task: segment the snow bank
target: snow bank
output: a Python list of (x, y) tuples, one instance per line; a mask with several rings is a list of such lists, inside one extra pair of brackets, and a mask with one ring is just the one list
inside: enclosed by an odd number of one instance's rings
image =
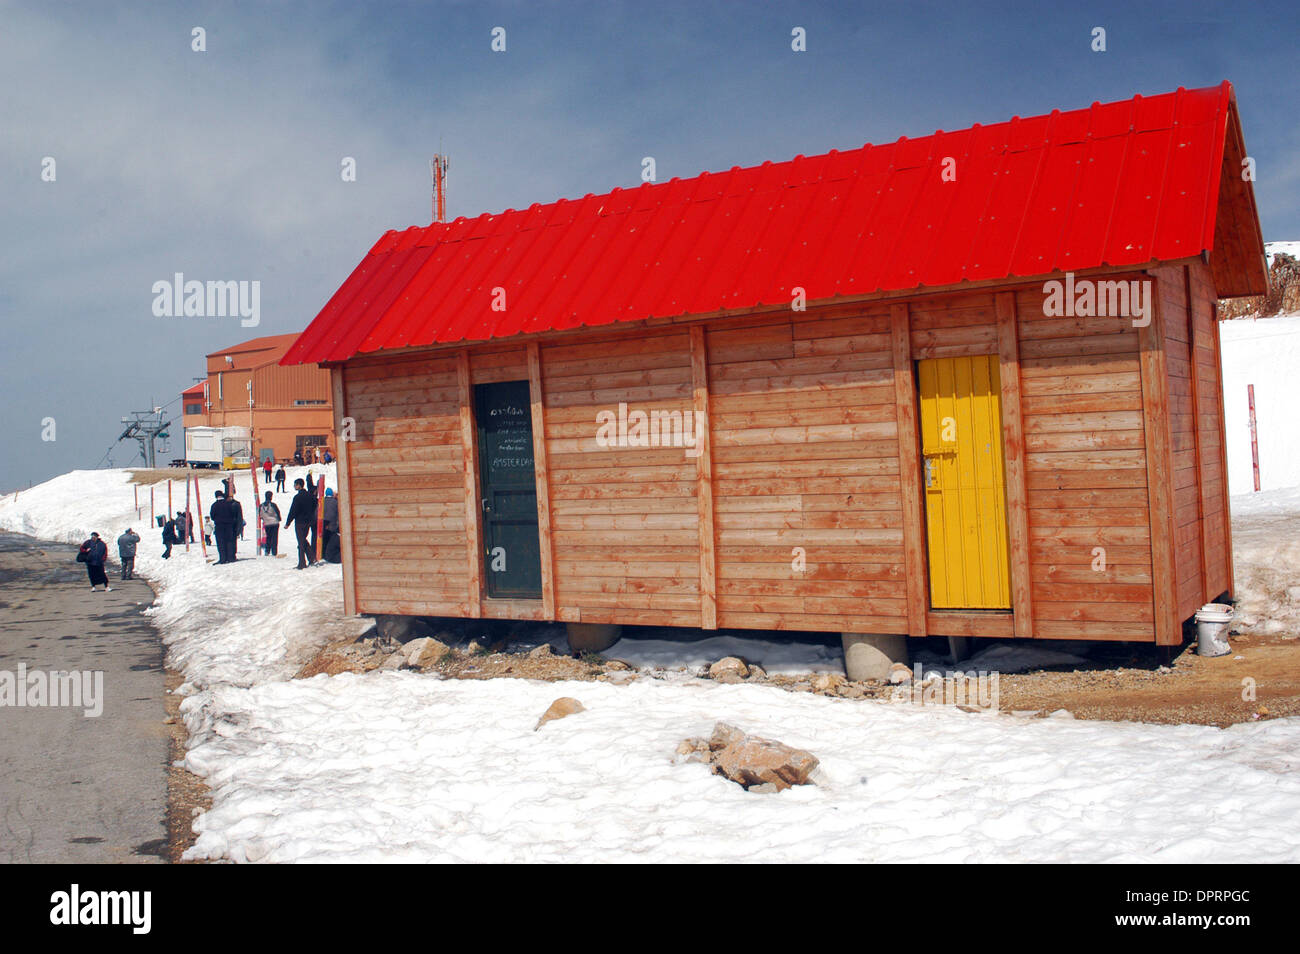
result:
[(1295, 635), (1300, 632), (1300, 486), (1238, 496), (1231, 499), (1236, 611), (1233, 628), (1246, 633)]
[(1254, 490), (1247, 386), (1254, 384), (1261, 484), (1262, 491), (1300, 485), (1300, 410), (1300, 388), (1296, 388), (1296, 376), (1300, 363), (1300, 314), (1260, 319), (1237, 319), (1220, 323), (1224, 386), (1224, 400), (1229, 488), (1232, 494), (1250, 493)]
[[(0, 500), (0, 528), (54, 542), (79, 543), (96, 530), (107, 543), (111, 562), (117, 562), (116, 537), (129, 526), (141, 535), (135, 571), (153, 585), (158, 598), (150, 610), (169, 649), (169, 664), (181, 670), (192, 684), (229, 683), (239, 685), (289, 678), (327, 642), (359, 633), (369, 624), (342, 616), (341, 566), (329, 565), (296, 572), (296, 546), (290, 533), (282, 533), (279, 548), (284, 558), (255, 558), (251, 475), (246, 471), (236, 473), (236, 492), (250, 525), (239, 547), (240, 562), (220, 567), (204, 559), (197, 531), (189, 552), (177, 545), (168, 560), (162, 560), (161, 531), (149, 516), (149, 485), (138, 486), (143, 515), (137, 519), (134, 488), (128, 470), (75, 471)], [(198, 473), (203, 506), (192, 500), (192, 512), (206, 512), (224, 476), (210, 471)], [(167, 481), (153, 485), (156, 514), (167, 513)], [(172, 514), (185, 508), (184, 481), (173, 481)], [(312, 467), (317, 476), (325, 471), (327, 486), (334, 486), (334, 467)], [(289, 488), (308, 468), (287, 468)], [(292, 494), (275, 494), (284, 515)]]
[[(518, 680), (456, 681), (389, 672), (215, 690), (186, 699), (182, 710), (195, 743), (187, 763), (213, 786), (214, 807), (195, 822), (199, 837), (189, 857), (256, 861), (601, 862), (892, 862), (896, 861), (1299, 862), (1300, 720), (1287, 719), (1220, 729), (1013, 718), (881, 703), (867, 704), (758, 686), (660, 682), (540, 684)], [(684, 737), (706, 735), (717, 719), (812, 751), (821, 761), (814, 784), (773, 795), (750, 794), (699, 764), (672, 764), (673, 749)], [(589, 710), (532, 730), (553, 698), (577, 697)]]

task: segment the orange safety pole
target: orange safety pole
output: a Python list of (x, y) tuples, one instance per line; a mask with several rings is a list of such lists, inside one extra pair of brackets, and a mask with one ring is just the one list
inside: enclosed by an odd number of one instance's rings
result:
[(257, 478), (257, 468), (251, 465), (255, 462), (255, 457), (250, 457), (250, 473), (252, 478), (253, 494), (253, 502), (255, 509), (255, 538), (256, 556), (262, 556), (262, 549), (260, 541), (263, 530), (260, 512), (260, 493)]
[(150, 499), (151, 519), (151, 523), (156, 523), (156, 506), (154, 500), (155, 485), (151, 484), (150, 489)]
[(168, 486), (167, 520), (171, 520), (173, 513), (172, 506), (173, 508), (172, 489), (172, 480), (169, 478), (167, 482)]
[(199, 492), (198, 476), (193, 474), (194, 494), (199, 512), (200, 522), (200, 532), (199, 537), (205, 562), (207, 558), (206, 541), (202, 524), (202, 499)]
[(316, 561), (323, 560), (323, 546), (322, 542), (323, 526), (323, 505), (325, 485), (325, 476), (323, 471), (316, 486), (317, 494), (317, 505), (315, 542), (317, 551), (313, 555)]

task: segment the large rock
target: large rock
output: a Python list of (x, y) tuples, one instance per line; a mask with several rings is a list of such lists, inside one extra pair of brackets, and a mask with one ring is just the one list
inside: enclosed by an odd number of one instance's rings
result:
[(622, 626), (613, 624), (575, 623), (566, 623), (568, 645), (573, 653), (599, 653), (613, 646), (621, 636)]
[(731, 656), (718, 660), (709, 667), (709, 677), (720, 682), (739, 682), (745, 679), (749, 674), (749, 667), (744, 661), (737, 657)]
[(753, 786), (771, 784), (778, 790), (808, 783), (809, 777), (818, 764), (817, 758), (810, 753), (776, 741), (754, 736), (747, 736), (731, 743), (713, 755), (714, 770), (748, 789)]
[(563, 718), (587, 710), (580, 701), (571, 697), (561, 697), (554, 700), (540, 718), (534, 730), (539, 730), (545, 723)]
[(722, 775), (750, 790), (777, 791), (796, 785), (809, 784), (809, 778), (819, 762), (812, 754), (769, 739), (748, 735), (733, 725), (719, 721), (709, 739), (687, 738), (676, 749), (676, 760), (680, 762), (701, 762), (710, 764), (714, 773)]
[(401, 615), (378, 615), (374, 617), (379, 635), (383, 638), (403, 643), (407, 643), (417, 638), (437, 635), (435, 628), (421, 617)]
[(906, 636), (900, 635), (861, 634), (844, 632), (842, 636), (846, 672), (849, 679), (856, 682), (869, 681), (885, 682), (889, 680), (892, 666), (897, 663), (907, 664), (909, 660)]
[(419, 637), (404, 645), (402, 649), (405, 653), (407, 664), (417, 668), (428, 668), (434, 666), (439, 662), (451, 651), (450, 647), (438, 640), (431, 637)]

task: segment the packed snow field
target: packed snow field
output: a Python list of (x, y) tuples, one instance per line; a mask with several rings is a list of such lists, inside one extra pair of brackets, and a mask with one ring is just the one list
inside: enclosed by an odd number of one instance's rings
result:
[[(338, 566), (294, 571), (294, 559), (246, 559), (232, 566), (208, 566), (196, 546), (163, 562), (157, 529), (136, 518), (126, 471), (72, 473), (0, 501), (0, 528), (75, 543), (95, 529), (110, 542), (129, 524), (143, 535), (136, 566), (160, 594), (152, 612), (190, 694), (181, 707), (192, 740), (186, 763), (212, 788), (213, 807), (194, 822), (199, 837), (188, 857), (253, 861), (1193, 861), (1300, 861), (1300, 719), (1281, 719), (1221, 729), (990, 716), (941, 707), (856, 701), (700, 680), (642, 678), (628, 684), (445, 680), (405, 671), (289, 679), (322, 644), (361, 632), (366, 624), (343, 617)], [(749, 793), (700, 764), (675, 764), (673, 750), (686, 736), (706, 736), (717, 720), (809, 750), (821, 760), (813, 784), (770, 795)], [(1243, 605), (1293, 628), (1297, 616), (1278, 562), (1262, 544), (1237, 555)], [(741, 644), (726, 647), (789, 669), (830, 667), (827, 648)], [(1300, 491), (1280, 491), (1233, 503), (1248, 520), (1300, 521)], [(635, 647), (626, 640), (610, 653), (645, 665), (671, 662), (667, 643)], [(538, 717), (554, 698), (576, 696), (589, 710), (534, 730)], [(1025, 661), (1004, 648), (976, 664), (1009, 668)], [(723, 647), (692, 644), (677, 660), (684, 666)], [(248, 476), (240, 475), (239, 498), (252, 501)], [(210, 476), (201, 482), (207, 501), (218, 483)]]

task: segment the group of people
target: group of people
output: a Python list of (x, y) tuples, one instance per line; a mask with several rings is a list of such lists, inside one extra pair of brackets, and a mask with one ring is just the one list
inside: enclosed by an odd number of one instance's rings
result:
[[(265, 554), (277, 557), (280, 527), (293, 527), (298, 547), (298, 570), (316, 563), (318, 549), (324, 559), (330, 562), (340, 562), (338, 533), (339, 529), (338, 498), (332, 489), (325, 489), (321, 509), (321, 540), (317, 540), (317, 486), (310, 472), (305, 479), (294, 480), (294, 494), (287, 515), (282, 514), (271, 490), (264, 491), (264, 500), (257, 507), (264, 534), (259, 544)], [(214, 525), (220, 563), (235, 562), (237, 541), (242, 538), (244, 526), (242, 507), (234, 497), (232, 485), (227, 481), (226, 491), (216, 491), (216, 499), (210, 511), (210, 518)], [(276, 474), (277, 489), (283, 485), (285, 474), (282, 466)], [(264, 471), (270, 467), (268, 460), (264, 465)]]
[[(293, 526), (298, 548), (298, 570), (316, 564), (318, 549), (325, 562), (341, 563), (339, 527), (339, 497), (328, 487), (320, 501), (321, 535), (317, 541), (317, 485), (310, 473), (294, 481), (294, 493), (287, 516), (283, 518), (272, 491), (267, 489), (258, 510), (264, 534), (258, 545), (265, 554), (278, 557), (279, 528)], [(205, 544), (211, 545), (215, 537), (218, 555), (217, 564), (236, 563), (238, 541), (243, 538), (246, 526), (242, 508), (234, 493), (233, 480), (227, 478), (224, 490), (218, 490), (202, 527)], [(86, 565), (92, 590), (111, 591), (106, 572), (107, 544), (94, 531), (79, 548), (77, 560)], [(185, 511), (179, 511), (171, 518), (157, 517), (162, 529), (163, 559), (169, 559), (173, 546), (195, 542), (194, 529), (195, 520)], [(140, 537), (132, 528), (128, 528), (117, 538), (122, 580), (133, 579), (134, 562)], [(282, 464), (275, 474), (277, 490), (282, 490), (286, 476)], [(263, 465), (269, 482), (271, 461)]]

